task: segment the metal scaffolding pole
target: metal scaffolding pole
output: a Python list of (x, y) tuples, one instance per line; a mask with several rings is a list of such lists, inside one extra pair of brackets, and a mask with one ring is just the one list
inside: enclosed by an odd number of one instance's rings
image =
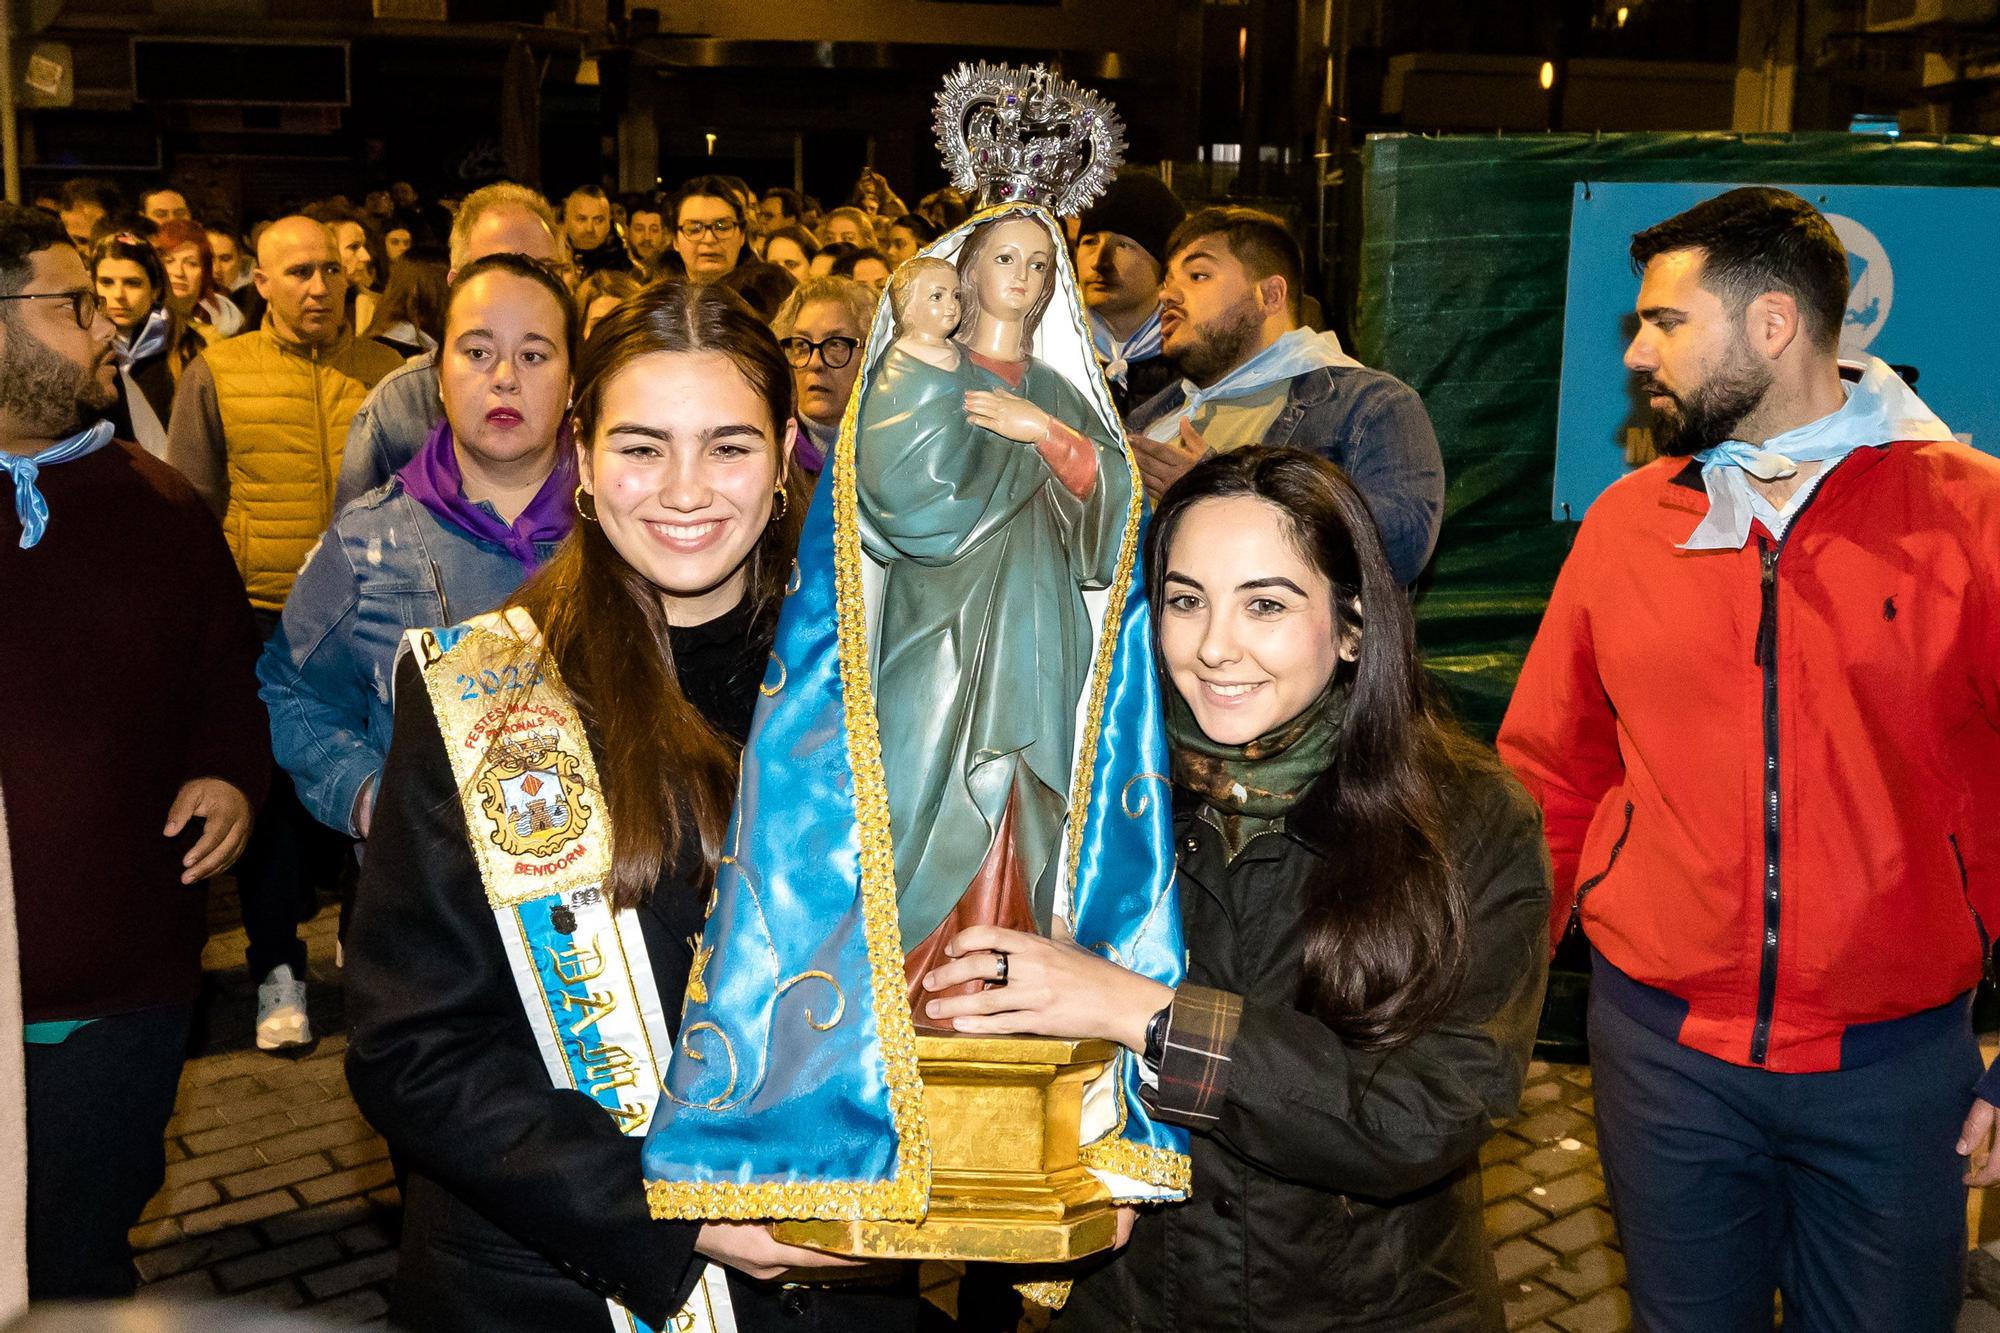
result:
[(13, 49), (14, 29), (12, 0), (0, 0), (0, 177), (4, 177), (4, 191), (7, 201), (18, 204), (21, 200), (19, 145), (16, 105), (17, 82)]

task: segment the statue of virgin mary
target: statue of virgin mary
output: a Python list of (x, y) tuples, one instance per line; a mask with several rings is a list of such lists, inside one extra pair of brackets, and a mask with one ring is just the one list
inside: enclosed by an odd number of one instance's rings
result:
[(1113, 585), (1134, 496), (1120, 432), (1097, 419), (1084, 392), (1028, 350), (1055, 295), (1062, 240), (1045, 211), (1002, 211), (971, 229), (955, 259), (960, 291), (955, 372), (890, 345), (877, 366), (857, 418), (858, 509), (864, 552), (882, 571), (878, 618), (870, 639), (907, 978), (916, 1015), (922, 975), (945, 962), (944, 945), (960, 931), (978, 923), (1048, 933), (1052, 923), (1060, 837), (1068, 815), (1079, 719), (1097, 646), (1084, 594)]
[[(1185, 965), (1174, 879), (1165, 741), (1139, 559), (1143, 493), (1095, 352), (1054, 207), (1076, 211), (1108, 180), (1121, 148), (1115, 116), (1095, 96), (1044, 73), (980, 64), (954, 73), (939, 104), (940, 143), (964, 180), (1001, 199), (907, 263), (958, 274), (956, 334), (913, 346), (887, 300), (877, 312), (848, 414), (814, 499), (744, 759), (737, 808), (644, 1163), (656, 1217), (921, 1220), (931, 1165), (908, 984), (957, 930), (982, 921), (1048, 932), (1060, 922), (1079, 943), (1173, 986)], [(1140, 1099), (1141, 1062), (1122, 1050), (1085, 1093), (1081, 1158), (1121, 1203), (1186, 1197), (1188, 1169), (1184, 1131), (1152, 1121)]]

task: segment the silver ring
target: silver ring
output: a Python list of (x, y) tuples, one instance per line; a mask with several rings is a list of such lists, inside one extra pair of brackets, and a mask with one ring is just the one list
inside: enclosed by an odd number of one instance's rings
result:
[(999, 964), (999, 971), (997, 977), (992, 983), (993, 988), (1004, 987), (1008, 984), (1009, 976), (1009, 953), (1002, 951), (996, 951)]

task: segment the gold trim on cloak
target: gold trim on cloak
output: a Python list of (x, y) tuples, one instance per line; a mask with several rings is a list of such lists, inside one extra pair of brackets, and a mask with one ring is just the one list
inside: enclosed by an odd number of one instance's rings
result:
[[(863, 931), (869, 957), (872, 998), (897, 1144), (895, 1174), (882, 1181), (833, 1180), (740, 1182), (648, 1180), (646, 1187), (650, 1212), (659, 1220), (802, 1218), (917, 1221), (926, 1214), (930, 1182), (930, 1147), (903, 970), (887, 800), (869, 664), (855, 467), (856, 424), (863, 395), (858, 384), (845, 411), (830, 470), (834, 491), (837, 640), (859, 842)], [(869, 347), (858, 349), (866, 369)]]

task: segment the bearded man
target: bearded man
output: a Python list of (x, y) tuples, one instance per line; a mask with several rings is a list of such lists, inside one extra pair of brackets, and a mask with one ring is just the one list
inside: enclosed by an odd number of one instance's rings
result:
[(0, 601), (9, 617), (0, 652), (11, 710), (1, 734), (0, 929), (18, 940), (20, 1028), (3, 1035), (23, 1057), (25, 1088), (10, 1088), (2, 1129), (25, 1107), (26, 1141), (9, 1143), (3, 1167), (16, 1209), (25, 1196), (25, 1224), (0, 1225), (0, 1252), (25, 1244), (28, 1294), (35, 1301), (130, 1297), (136, 1284), (127, 1234), (166, 1175), (165, 1141), (200, 984), (208, 923), (204, 885), (242, 852), (270, 771), (267, 726), (254, 675), (256, 640), (241, 581), (217, 521), (183, 477), (133, 443), (117, 440), (106, 414), (116, 399), (115, 331), (61, 222), (40, 210), (0, 202), (0, 487)]
[(1147, 492), (1156, 504), (1164, 490), (1207, 455), (1254, 444), (1295, 447), (1325, 458), (1343, 468), (1369, 505), (1396, 577), (1407, 586), (1419, 577), (1433, 550), (1443, 510), (1444, 470), (1433, 428), (1418, 393), (1392, 375), (1366, 367), (1343, 350), (1334, 334), (1302, 327), (1303, 257), (1297, 241), (1277, 217), (1241, 206), (1203, 209), (1187, 217), (1165, 242), (1169, 259), (1158, 297), (1161, 350), (1181, 378), (1130, 412), (1127, 424)]
[(2000, 1182), (1993, 1141), (2000, 1076), (1983, 1073), (1968, 1014), (2000, 915), (2000, 570), (2000, 463), (1963, 446), (1884, 362), (1869, 357), (1850, 383), (1837, 356), (1850, 283), (1846, 254), (1827, 220), (1794, 193), (1755, 187), (1728, 191), (1634, 237), (1639, 327), (1623, 359), (1655, 414), (1660, 458), (1611, 486), (1588, 511), (1559, 579), (1499, 736), (1502, 756), (1542, 806), (1555, 873), (1553, 936), (1580, 926), (1593, 951), (1588, 1020), (1600, 1150), (1623, 1243), (1635, 1326), (1664, 1333), (1772, 1328), (1773, 1292), (1782, 1294), (1785, 1329), (1949, 1330), (1955, 1326), (1965, 1254), (1965, 1186)]

